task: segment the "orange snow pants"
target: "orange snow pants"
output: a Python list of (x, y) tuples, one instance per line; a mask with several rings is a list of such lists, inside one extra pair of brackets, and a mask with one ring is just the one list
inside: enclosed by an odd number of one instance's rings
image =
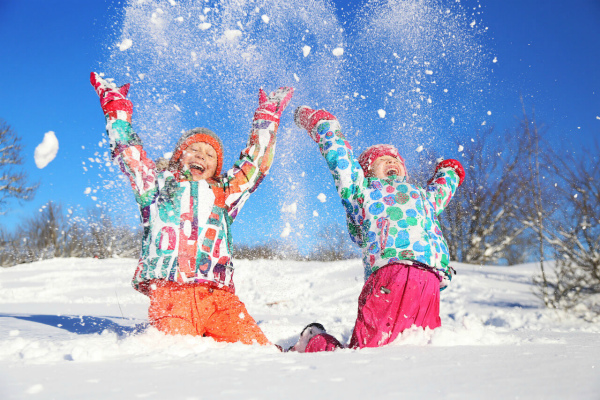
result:
[(234, 342), (241, 342), (245, 344), (252, 344), (257, 343), (263, 345), (270, 343), (253, 318), (248, 313), (244, 305), (236, 295), (226, 290), (215, 288), (202, 284), (183, 284), (162, 281), (149, 293), (151, 303), (148, 311), (150, 323), (163, 333), (212, 337), (215, 341)]

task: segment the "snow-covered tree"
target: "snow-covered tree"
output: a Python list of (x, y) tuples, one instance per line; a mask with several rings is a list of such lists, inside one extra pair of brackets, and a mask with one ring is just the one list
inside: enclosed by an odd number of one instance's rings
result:
[(441, 221), (445, 236), (449, 244), (452, 259), (470, 263), (494, 263), (502, 259), (515, 262), (523, 262), (509, 255), (518, 253), (526, 257), (530, 244), (530, 238), (523, 234), (527, 228), (516, 218), (519, 208), (526, 199), (526, 192), (530, 189), (524, 180), (525, 161), (529, 154), (530, 148), (525, 141), (521, 128), (499, 134), (492, 128), (477, 132), (472, 141), (463, 145), (464, 151), (459, 159), (465, 168), (466, 174), (464, 183), (457, 191), (454, 198), (441, 216)]
[[(576, 154), (572, 153), (566, 156), (560, 156), (555, 153), (549, 156), (555, 161), (554, 172), (560, 180), (556, 185), (560, 198), (559, 202), (561, 206), (551, 224), (543, 229), (543, 235), (554, 251), (556, 263), (553, 273), (538, 277), (536, 281), (547, 306), (558, 308), (578, 309), (586, 313), (600, 314), (600, 184), (600, 145), (596, 144), (583, 149)], [(537, 229), (536, 223), (530, 222), (533, 228)]]

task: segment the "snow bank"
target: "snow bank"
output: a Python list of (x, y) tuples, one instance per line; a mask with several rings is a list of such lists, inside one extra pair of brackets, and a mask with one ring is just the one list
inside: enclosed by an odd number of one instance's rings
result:
[[(600, 323), (585, 323), (571, 316), (543, 309), (531, 290), (531, 277), (537, 270), (535, 264), (512, 267), (484, 267), (455, 263), (458, 272), (448, 289), (442, 292), (442, 327), (435, 330), (413, 328), (403, 333), (394, 343), (382, 348), (315, 354), (280, 353), (276, 348), (219, 343), (209, 338), (166, 336), (146, 324), (148, 299), (131, 288), (129, 281), (137, 260), (54, 259), (0, 270), (0, 390), (4, 398), (19, 398), (33, 394), (38, 398), (128, 399), (133, 398), (198, 398), (199, 386), (203, 397), (220, 398), (302, 399), (307, 396), (357, 398), (446, 398), (452, 396), (463, 398), (596, 398), (600, 380)], [(235, 274), (237, 293), (270, 339), (285, 348), (293, 344), (303, 326), (314, 321), (322, 322), (330, 333), (347, 343), (356, 317), (357, 299), (363, 284), (361, 261), (355, 260), (325, 263), (266, 260), (238, 260)], [(432, 370), (450, 374), (451, 379), (432, 379)]]

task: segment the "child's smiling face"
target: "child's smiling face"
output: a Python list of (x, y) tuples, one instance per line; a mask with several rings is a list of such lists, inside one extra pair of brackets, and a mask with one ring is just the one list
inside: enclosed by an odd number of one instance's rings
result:
[(379, 179), (385, 179), (391, 176), (403, 177), (406, 176), (406, 170), (403, 163), (397, 158), (389, 155), (383, 155), (385, 156), (378, 157), (372, 164), (368, 175), (375, 177)]
[(184, 172), (189, 170), (194, 181), (210, 179), (215, 175), (218, 162), (216, 150), (209, 144), (205, 142), (197, 142), (191, 144), (184, 150), (180, 160), (180, 170)]

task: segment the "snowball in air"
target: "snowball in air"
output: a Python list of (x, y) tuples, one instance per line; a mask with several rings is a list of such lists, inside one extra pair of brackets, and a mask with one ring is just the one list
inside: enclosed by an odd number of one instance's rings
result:
[(377, 111), (380, 118), (385, 118), (386, 114), (386, 111), (382, 109), (380, 109)]
[(262, 15), (261, 18), (264, 23), (269, 23), (270, 19), (267, 15)]
[(239, 30), (225, 30), (224, 35), (227, 40), (232, 41), (236, 40), (237, 39), (242, 36), (242, 32)]
[(306, 45), (302, 48), (303, 54), (303, 56), (306, 57), (308, 56), (311, 50), (311, 47), (307, 45)]
[(296, 214), (297, 210), (297, 203), (295, 202), (289, 205), (285, 205), (282, 207), (281, 212), (285, 212), (293, 214)]
[(133, 43), (131, 39), (124, 39), (119, 45), (119, 50), (122, 51), (128, 50), (128, 49), (132, 47)]
[(342, 55), (343, 55), (344, 52), (343, 48), (338, 47), (338, 48), (333, 49), (333, 51), (332, 52), (334, 56), (338, 57)]
[(45, 167), (55, 158), (59, 148), (59, 144), (54, 132), (50, 131), (45, 133), (43, 141), (37, 146), (34, 152), (34, 156), (35, 162), (37, 167), (41, 169)]
[(198, 28), (202, 30), (206, 30), (210, 28), (212, 26), (211, 23), (203, 22), (198, 25)]
[(284, 228), (280, 235), (280, 237), (288, 237), (290, 235), (291, 231), (291, 227), (289, 223), (286, 223)]
[(421, 145), (417, 147), (416, 151), (419, 152), (423, 151), (423, 146)]
[(462, 152), (464, 149), (465, 148), (461, 145), (459, 145), (458, 150), (458, 152)]
[(318, 200), (323, 203), (326, 202), (327, 198), (325, 194), (321, 193), (317, 196), (317, 198)]

